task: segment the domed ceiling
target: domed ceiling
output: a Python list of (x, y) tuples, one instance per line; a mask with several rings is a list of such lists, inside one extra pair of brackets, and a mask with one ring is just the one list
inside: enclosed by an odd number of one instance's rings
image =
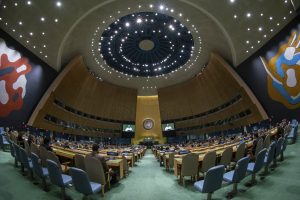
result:
[(209, 0), (205, 1), (193, 0), (166, 0), (162, 1), (138, 0), (90, 0), (86, 1), (78, 0), (67, 1), (59, 0), (55, 1), (49, 0), (42, 1), (36, 0), (27, 1), (23, 0), (5, 0), (0, 3), (0, 27), (51, 66), (58, 71), (76, 55), (83, 55), (86, 64), (90, 73), (101, 81), (109, 82), (114, 84), (138, 89), (140, 95), (155, 95), (157, 89), (182, 82), (187, 80), (204, 70), (211, 52), (217, 52), (234, 66), (238, 65), (262, 46), (298, 14), (294, 11), (300, 4), (300, 0), (242, 0)]

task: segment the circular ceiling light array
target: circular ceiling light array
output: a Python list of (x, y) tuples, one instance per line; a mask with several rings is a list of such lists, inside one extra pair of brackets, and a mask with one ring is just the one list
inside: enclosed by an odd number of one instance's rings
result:
[[(91, 49), (95, 62), (99, 65), (101, 69), (109, 74), (113, 72), (117, 72), (119, 78), (125, 77), (129, 80), (134, 77), (147, 77), (147, 82), (152, 77), (163, 77), (166, 79), (174, 73), (181, 69), (186, 71), (192, 67), (198, 59), (202, 49), (202, 42), (198, 30), (194, 25), (189, 23), (189, 19), (184, 19), (182, 13), (175, 13), (174, 9), (161, 5), (155, 6), (151, 4), (147, 6), (154, 12), (139, 12), (128, 14), (119, 18), (110, 15), (108, 20), (102, 20), (100, 24), (95, 31), (91, 43)], [(191, 29), (190, 30), (175, 17), (181, 18)], [(117, 11), (119, 16), (122, 11)], [(138, 9), (143, 8), (139, 4)], [(99, 76), (97, 78), (103, 80)]]

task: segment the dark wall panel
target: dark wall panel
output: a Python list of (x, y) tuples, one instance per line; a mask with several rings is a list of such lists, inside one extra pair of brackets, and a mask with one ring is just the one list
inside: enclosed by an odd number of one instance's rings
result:
[[(58, 74), (55, 70), (38, 58), (31, 52), (21, 45), (1, 29), (0, 30), (0, 87), (2, 86), (0, 95), (0, 126), (18, 126), (23, 123), (27, 123), (28, 119), (44, 93)], [(24, 85), (26, 89), (26, 94), (23, 89)], [(16, 83), (18, 79), (19, 87)], [(15, 88), (12, 86), (15, 82)]]
[[(282, 58), (281, 59), (285, 64), (278, 65), (283, 69), (282, 77), (280, 77), (278, 69), (276, 69), (275, 64), (276, 62), (272, 65), (269, 61), (273, 58), (273, 62), (278, 61), (279, 57), (274, 58), (279, 51), (281, 56), (283, 56), (287, 46), (282, 46), (287, 43), (293, 34), (296, 33), (296, 38), (294, 43), (292, 46), (296, 47), (299, 39), (300, 39), (300, 18), (298, 15), (294, 20), (289, 23), (285, 28), (258, 51), (240, 65), (238, 66), (237, 71), (244, 80), (249, 86), (262, 104), (270, 117), (277, 121), (281, 120), (283, 118), (296, 118), (300, 121), (300, 96), (293, 101), (287, 99), (293, 96), (298, 96), (294, 94), (300, 93), (300, 55), (295, 55), (290, 63)], [(293, 87), (287, 87), (287, 71), (289, 68), (295, 72), (294, 78), (297, 80), (297, 84)], [(266, 70), (267, 68), (276, 79), (282, 81), (283, 85), (282, 89), (288, 93), (287, 97), (283, 97), (282, 93), (278, 92), (280, 87), (276, 87), (273, 80)], [(300, 47), (296, 48), (296, 52), (300, 52)], [(266, 61), (264, 66), (261, 57)]]

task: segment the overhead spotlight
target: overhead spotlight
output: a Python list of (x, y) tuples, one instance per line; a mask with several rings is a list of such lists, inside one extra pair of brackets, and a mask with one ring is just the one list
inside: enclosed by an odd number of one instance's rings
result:
[(163, 10), (164, 8), (163, 4), (162, 6), (161, 4), (159, 7), (160, 10)]
[(138, 23), (142, 23), (142, 19), (140, 18), (138, 18), (136, 22)]
[(252, 16), (250, 12), (249, 12), (245, 15), (249, 18)]
[(130, 25), (129, 21), (128, 23), (127, 21), (125, 24), (126, 27), (129, 27)]
[(62, 3), (59, 1), (57, 1), (56, 4), (57, 7), (61, 7)]

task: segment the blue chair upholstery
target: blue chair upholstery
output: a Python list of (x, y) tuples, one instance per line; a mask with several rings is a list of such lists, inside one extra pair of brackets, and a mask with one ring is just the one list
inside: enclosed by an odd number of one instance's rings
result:
[(9, 145), (8, 141), (4, 138), (3, 134), (0, 134), (0, 146), (4, 152), (6, 148), (6, 147), (10, 146)]
[(280, 156), (282, 149), (283, 142), (283, 138), (281, 137), (280, 137), (277, 142), (276, 145), (274, 159), (274, 167), (278, 166), (277, 165), (277, 160), (278, 156)]
[(225, 169), (224, 165), (219, 165), (214, 167), (213, 167), (208, 170), (204, 180), (198, 181), (194, 183), (194, 187), (199, 191), (202, 193), (208, 193), (207, 199), (211, 199), (212, 193), (217, 190), (221, 188), (222, 184), (223, 176)]
[(18, 167), (18, 163), (21, 163), (21, 168), (23, 172), (24, 170), (22, 163), (19, 149), (20, 147), (15, 143), (13, 143), (13, 146), (15, 154), (15, 162), (17, 167)]
[(72, 178), (75, 189), (79, 192), (87, 196), (88, 195), (94, 194), (100, 191), (101, 189), (101, 184), (92, 182), (90, 182), (86, 172), (80, 169), (71, 167), (69, 170), (70, 174)]
[(250, 162), (247, 167), (247, 173), (248, 171), (251, 175), (252, 173), (252, 178), (250, 184), (251, 185), (255, 184), (256, 180), (255, 178), (256, 174), (257, 173), (263, 168), (265, 156), (267, 151), (268, 150), (264, 148), (264, 149), (261, 150), (256, 157), (256, 158), (255, 162)]
[(19, 147), (19, 150), (22, 163), (25, 169), (27, 169), (28, 172), (31, 178), (33, 178), (33, 171), (32, 173), (33, 166), (31, 161), (28, 156), (26, 152), (23, 148)]
[(238, 161), (234, 170), (226, 173), (223, 175), (223, 179), (224, 181), (229, 183), (233, 183), (233, 189), (231, 193), (228, 195), (233, 195), (237, 193), (237, 188), (238, 184), (246, 175), (248, 164), (250, 159), (247, 155), (247, 157), (244, 157), (239, 160)]
[(51, 160), (48, 159), (46, 160), (47, 164), (47, 168), (49, 173), (49, 177), (52, 184), (56, 185), (61, 188), (62, 196), (64, 200), (66, 196), (65, 191), (65, 187), (69, 185), (72, 181), (72, 178), (69, 176), (61, 173), (61, 170), (57, 163)]
[(42, 179), (43, 186), (44, 190), (47, 190), (46, 179), (49, 175), (48, 169), (41, 166), (39, 157), (34, 153), (31, 153), (31, 158), (33, 167), (33, 171), (35, 175), (41, 179)]
[(275, 142), (272, 142), (265, 156), (264, 161), (265, 168), (264, 175), (267, 175), (268, 174), (269, 166), (274, 159), (276, 144)]
[(281, 154), (280, 157), (280, 161), (283, 161), (284, 159), (284, 152), (286, 149), (288, 142), (287, 135), (286, 135), (283, 140), (283, 142), (280, 154)]

